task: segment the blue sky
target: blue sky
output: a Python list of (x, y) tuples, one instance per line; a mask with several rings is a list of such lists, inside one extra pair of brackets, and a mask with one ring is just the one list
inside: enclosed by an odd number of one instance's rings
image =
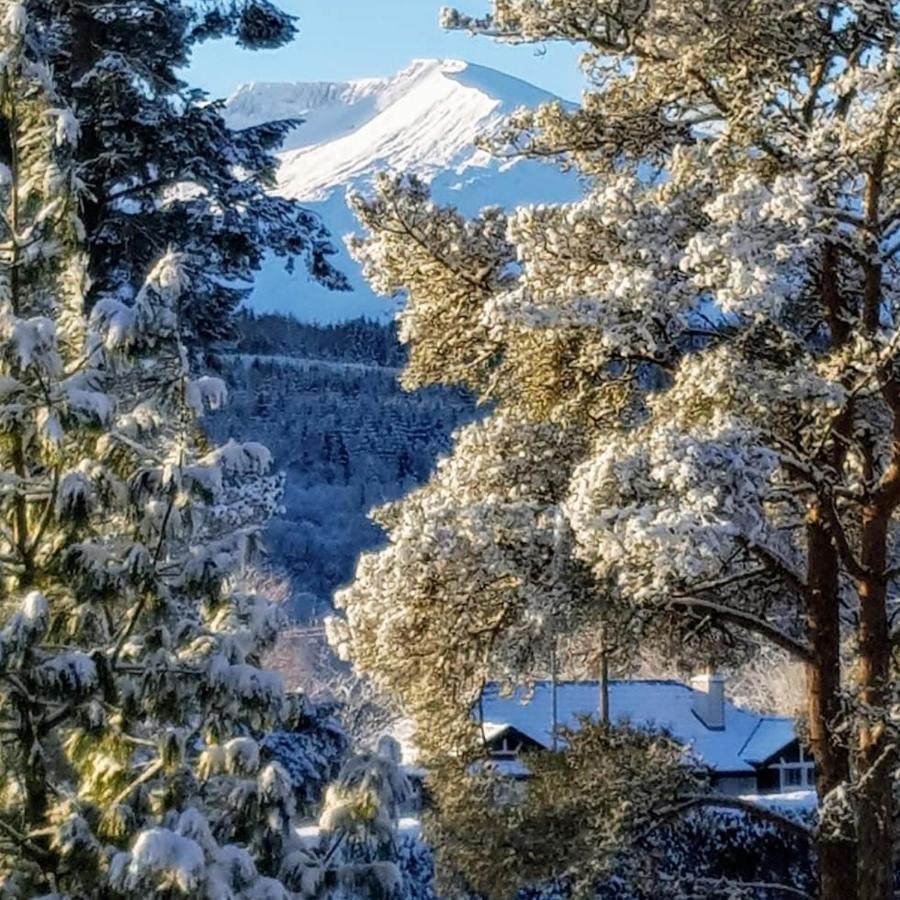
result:
[[(509, 47), (459, 33), (444, 33), (438, 26), (438, 12), (449, 0), (284, 0), (277, 5), (299, 18), (300, 33), (294, 44), (272, 51), (245, 51), (226, 41), (211, 42), (197, 50), (186, 80), (216, 97), (227, 97), (239, 84), (250, 81), (332, 81), (389, 75), (407, 65), (414, 58), (458, 58), (499, 69), (572, 100), (578, 98), (582, 83), (576, 66), (577, 52), (570, 47), (558, 45)], [(468, 13), (484, 13), (488, 0), (461, 0), (454, 5)]]

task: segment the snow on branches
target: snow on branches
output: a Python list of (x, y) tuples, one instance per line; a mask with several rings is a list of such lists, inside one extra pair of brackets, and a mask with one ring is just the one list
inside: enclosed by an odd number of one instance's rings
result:
[(260, 666), (261, 653), (275, 640), (280, 614), (266, 598), (241, 589), (240, 570), (252, 562), (265, 521), (279, 505), (283, 485), (267, 449), (254, 442), (209, 447), (197, 417), (226, 401), (224, 385), (217, 378), (192, 376), (181, 317), (192, 275), (181, 253), (162, 253), (131, 298), (106, 298), (84, 314), (88, 279), (80, 210), (84, 199), (73, 154), (79, 123), (55, 89), (39, 30), (18, 3), (4, 7), (0, 100), (4, 137), (0, 205), (0, 572), (0, 895), (149, 897), (171, 892), (185, 896), (283, 898), (298, 890), (279, 881), (284, 857), (298, 846), (292, 827), (296, 787), (279, 763), (262, 757), (254, 737), (281, 725), (289, 709), (279, 677)]
[[(350, 244), (377, 289), (407, 293), (401, 323), (411, 348), (405, 383), (463, 382), (493, 406), (477, 430), (518, 429), (498, 450), (462, 435), (430, 484), (391, 507), (384, 519), (391, 543), (360, 564), (355, 583), (339, 596), (345, 623), (332, 631), (359, 669), (398, 692), (423, 734), (438, 733), (450, 707), (462, 722), (482, 677), (531, 677), (535, 660), (507, 652), (527, 610), (546, 608), (555, 595), (554, 628), (577, 629), (623, 605), (651, 631), (655, 622), (699, 641), (710, 658), (748, 638), (774, 643), (807, 667), (806, 717), (823, 808), (840, 810), (818, 843), (822, 897), (882, 900), (891, 894), (893, 782), (900, 761), (893, 671), (900, 498), (900, 333), (900, 72), (896, 48), (900, 22), (896, 3), (847, 2), (624, 0), (494, 0), (483, 17), (444, 10), (443, 25), (514, 43), (560, 40), (581, 44), (588, 86), (577, 109), (558, 103), (516, 112), (484, 145), (501, 154), (538, 157), (576, 168), (585, 178), (585, 197), (577, 203), (523, 208), (468, 221), (451, 208), (436, 208), (420, 186), (385, 180), (355, 207), (365, 234)], [(542, 583), (522, 608), (496, 599), (529, 583), (515, 546), (545, 571), (553, 569), (536, 541), (541, 513), (535, 497), (530, 522), (510, 515), (525, 472), (563, 479), (543, 501), (562, 511), (565, 567), (589, 566), (594, 603), (574, 603)], [(540, 426), (571, 450), (551, 466), (533, 436)], [(489, 459), (497, 479), (486, 494), (468, 490), (464, 471), (480, 472)], [(505, 517), (502, 531), (485, 514), (500, 498)]]

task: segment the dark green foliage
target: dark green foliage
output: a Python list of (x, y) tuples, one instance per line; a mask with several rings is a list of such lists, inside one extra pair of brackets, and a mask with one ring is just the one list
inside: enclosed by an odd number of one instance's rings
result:
[(231, 35), (249, 49), (283, 45), (295, 35), (294, 20), (264, 0), (195, 5), (185, 0), (80, 0), (62, 17), (56, 4), (42, 0), (34, 12), (43, 16), (52, 60), (66, 98), (77, 111), (82, 133), (76, 152), (80, 163), (79, 175), (86, 188), (82, 217), (86, 230), (92, 288), (87, 299), (88, 306), (107, 296), (130, 302), (152, 263), (169, 248), (185, 254), (191, 284), (181, 312), (192, 343), (210, 344), (232, 336), (231, 315), (249, 290), (250, 284), (266, 253), (301, 259), (313, 278), (338, 289), (347, 285), (327, 260), (334, 250), (321, 220), (295, 202), (265, 192), (274, 182), (276, 148), (296, 122), (278, 122), (240, 131), (229, 130), (222, 117), (222, 105), (182, 82), (178, 74), (199, 41)]
[[(815, 867), (809, 845), (787, 834), (775, 824), (756, 821), (743, 813), (708, 809), (695, 812), (654, 832), (647, 840), (642, 851), (652, 863), (654, 875), (642, 886), (627, 885), (621, 874), (614, 872), (597, 887), (596, 900), (655, 900), (681, 898), (696, 900), (779, 900), (787, 895), (780, 885), (814, 895)], [(408, 896), (417, 900), (434, 900), (434, 860), (430, 849), (419, 841), (407, 839), (398, 844), (398, 864), (403, 872)], [(564, 882), (555, 882), (536, 887), (522, 887), (515, 900), (571, 900), (571, 892)]]
[(681, 748), (665, 735), (624, 727), (611, 727), (584, 719), (576, 731), (562, 731), (563, 751), (543, 751), (521, 755), (530, 775), (527, 780), (517, 782), (486, 767), (448, 760), (432, 770), (428, 783), (435, 798), (435, 814), (426, 821), (426, 834), (436, 847), (440, 887), (454, 896), (471, 892), (491, 900), (508, 900), (522, 887), (558, 882), (571, 885), (573, 899), (590, 900), (598, 885), (617, 875), (629, 886), (659, 881), (652, 860), (643, 850), (647, 839), (684, 797), (705, 791), (704, 774), (685, 765)]
[(389, 368), (399, 368), (405, 364), (407, 353), (398, 341), (396, 323), (384, 324), (361, 318), (337, 324), (321, 325), (303, 322), (289, 315), (277, 314), (257, 315), (248, 310), (241, 310), (236, 317), (237, 333), (237, 351), (241, 353), (270, 356), (286, 355), (294, 357), (364, 363)]
[(240, 45), (253, 49), (276, 48), (290, 41), (296, 34), (295, 19), (265, 0), (247, 0), (240, 2), (231, 1), (222, 3), (207, 3), (198, 13), (196, 23), (192, 29), (191, 36), (195, 41), (230, 35), (235, 37)]
[[(640, 884), (624, 887), (623, 881), (615, 875), (599, 888), (596, 900), (656, 900), (661, 891), (672, 897), (701, 897), (707, 900), (778, 900), (786, 895), (780, 885), (814, 894), (816, 881), (814, 859), (810, 842), (786, 831), (777, 824), (758, 820), (744, 813), (712, 808), (693, 812), (660, 828), (648, 835), (640, 850), (651, 863), (653, 876)], [(808, 812), (798, 816), (810, 826), (814, 816)]]
[(295, 790), (298, 804), (308, 811), (318, 803), (327, 784), (336, 777), (349, 748), (349, 739), (335, 717), (337, 711), (332, 704), (311, 702), (301, 695), (297, 694), (294, 713), (285, 723), (284, 729), (265, 735), (260, 742), (263, 760), (279, 762), (288, 773)]
[(434, 874), (434, 860), (430, 849), (416, 837), (404, 835), (397, 841), (396, 850), (397, 865), (403, 876), (405, 893), (403, 900), (439, 900), (433, 886)]

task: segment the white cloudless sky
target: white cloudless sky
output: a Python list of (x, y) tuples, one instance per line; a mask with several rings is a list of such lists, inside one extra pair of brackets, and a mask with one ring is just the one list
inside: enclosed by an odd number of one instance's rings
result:
[(299, 19), (300, 34), (292, 44), (276, 50), (247, 52), (228, 41), (213, 41), (199, 47), (185, 76), (191, 85), (207, 90), (213, 97), (228, 97), (240, 84), (252, 81), (337, 81), (394, 74), (416, 58), (441, 58), (460, 59), (495, 68), (571, 100), (578, 99), (583, 83), (577, 67), (577, 50), (567, 45), (506, 46), (464, 34), (443, 32), (438, 25), (439, 9), (450, 4), (468, 13), (484, 14), (488, 7), (488, 0), (462, 0), (453, 5), (444, 0), (284, 0), (277, 5)]

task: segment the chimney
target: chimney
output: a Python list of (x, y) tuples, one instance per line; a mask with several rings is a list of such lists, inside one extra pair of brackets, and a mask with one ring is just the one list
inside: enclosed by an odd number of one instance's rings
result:
[(693, 712), (708, 729), (715, 730), (722, 730), (725, 726), (725, 678), (721, 675), (708, 672), (692, 677), (691, 684), (693, 691)]

